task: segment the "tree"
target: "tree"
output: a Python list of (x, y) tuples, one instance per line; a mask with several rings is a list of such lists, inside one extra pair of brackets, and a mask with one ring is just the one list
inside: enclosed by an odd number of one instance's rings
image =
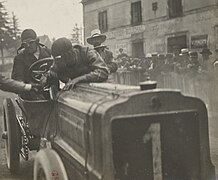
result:
[(12, 12), (12, 16), (10, 24), (10, 35), (8, 48), (14, 48), (16, 50), (18, 47), (20, 43), (20, 39), (21, 31), (19, 28), (18, 19), (14, 13), (15, 12)]
[(77, 23), (75, 23), (75, 26), (73, 28), (73, 33), (71, 34), (72, 38), (71, 36), (71, 42), (74, 44), (82, 44), (82, 35), (81, 30), (82, 32), (81, 28), (79, 28)]
[(4, 64), (4, 48), (7, 48), (10, 43), (12, 42), (13, 38), (13, 31), (10, 26), (9, 17), (7, 12), (5, 8), (3, 3), (5, 2), (0, 2), (0, 48), (2, 60), (2, 64)]
[(12, 31), (13, 39), (18, 39), (20, 37), (21, 31), (19, 28), (18, 21), (18, 19), (15, 15), (13, 11), (12, 14)]

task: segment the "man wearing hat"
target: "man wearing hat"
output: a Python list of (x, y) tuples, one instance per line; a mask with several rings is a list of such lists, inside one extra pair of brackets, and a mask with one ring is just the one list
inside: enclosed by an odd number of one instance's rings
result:
[(182, 68), (187, 67), (187, 66), (189, 63), (189, 52), (188, 48), (183, 48), (182, 50), (181, 48), (181, 53), (179, 55), (179, 62)]
[[(44, 58), (51, 57), (51, 51), (46, 47), (42, 44), (39, 43), (39, 40), (36, 33), (33, 29), (25, 29), (21, 34), (21, 45), (17, 52), (17, 54), (14, 59), (14, 62), (11, 75), (12, 79), (23, 82), (24, 83), (32, 83), (32, 79), (31, 76), (28, 71), (30, 66), (35, 62), (39, 60)], [(35, 99), (44, 98), (44, 93), (40, 95), (37, 93), (29, 92), (27, 93), (23, 93), (22, 96), (23, 98), (32, 100)]]
[(159, 61), (158, 63), (158, 53), (156, 52), (154, 52), (151, 54), (152, 58), (153, 69), (155, 69), (158, 65)]
[(201, 70), (201, 66), (198, 60), (198, 53), (195, 51), (190, 51), (189, 54), (190, 63), (187, 65), (187, 68), (196, 72), (197, 71)]
[(176, 70), (180, 72), (183, 72), (187, 70), (187, 65), (190, 64), (189, 59), (189, 52), (188, 48), (182, 48), (178, 57), (177, 57), (178, 59), (176, 63)]
[(41, 82), (43, 85), (47, 84), (52, 84), (54, 79), (58, 79), (65, 83), (66, 83), (64, 90), (68, 90), (74, 87), (74, 85), (80, 82), (102, 82), (107, 80), (109, 72), (109, 70), (106, 64), (100, 55), (95, 50), (85, 47), (78, 45), (73, 46), (69, 39), (65, 38), (60, 38), (53, 42), (51, 49), (53, 57), (55, 58), (54, 63), (50, 70), (46, 75), (47, 76), (42, 77)]
[(119, 53), (116, 59), (128, 58), (128, 56), (125, 52), (124, 54), (123, 48), (119, 48)]
[(201, 52), (200, 53), (202, 56), (202, 69), (206, 71), (212, 71), (213, 67), (213, 62), (211, 62), (210, 55), (212, 55), (212, 52), (207, 48), (203, 48)]
[(29, 83), (31, 82), (31, 78), (29, 73), (28, 72), (29, 67), (35, 62), (43, 58), (51, 57), (51, 53), (49, 49), (43, 45), (39, 43), (39, 39), (38, 39), (35, 31), (31, 29), (25, 29), (21, 34), (21, 39), (22, 43), (20, 48), (18, 50), (18, 54), (15, 56), (14, 61), (12, 72), (12, 79), (20, 81), (22, 81), (25, 83)]
[(91, 36), (87, 38), (87, 40), (88, 44), (93, 45), (94, 49), (99, 53), (107, 65), (110, 71), (110, 73), (116, 72), (118, 68), (118, 66), (114, 61), (113, 54), (107, 47), (107, 46), (101, 44), (106, 40), (106, 35), (102, 34), (101, 33), (99, 29), (93, 29), (95, 30), (91, 31)]

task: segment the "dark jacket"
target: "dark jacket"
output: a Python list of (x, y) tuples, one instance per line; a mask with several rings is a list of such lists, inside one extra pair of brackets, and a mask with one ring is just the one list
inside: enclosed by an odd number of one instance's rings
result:
[(110, 73), (116, 72), (118, 68), (118, 65), (112, 60), (114, 59), (113, 54), (106, 46), (99, 46), (94, 48), (101, 56), (107, 65), (110, 71)]
[(38, 60), (33, 54), (27, 54), (24, 50), (19, 53), (14, 59), (14, 62), (12, 72), (12, 76), (11, 74), (12, 79), (25, 82), (25, 83), (29, 83), (33, 80), (31, 80), (31, 76), (28, 71), (29, 67), (35, 62), (40, 59), (47, 58), (47, 57), (51, 57), (51, 53), (49, 49), (43, 46), (39, 46), (40, 52)]
[(73, 47), (70, 50), (60, 58), (55, 59), (53, 66), (51, 68), (51, 73), (52, 75), (54, 71), (55, 72), (60, 80), (66, 83), (69, 79), (69, 78), (72, 79), (76, 78), (80, 76), (84, 76), (84, 78), (83, 82), (101, 82), (107, 80), (109, 72), (107, 65), (105, 63), (99, 54), (94, 50), (92, 50), (87, 47), (77, 45)]
[(9, 78), (5, 77), (1, 74), (0, 75), (0, 88), (1, 90), (10, 92), (17, 93), (17, 94), (25, 92), (25, 88), (26, 84), (22, 82), (16, 81)]
[(116, 59), (128, 58), (128, 55), (125, 53), (123, 52), (119, 54)]

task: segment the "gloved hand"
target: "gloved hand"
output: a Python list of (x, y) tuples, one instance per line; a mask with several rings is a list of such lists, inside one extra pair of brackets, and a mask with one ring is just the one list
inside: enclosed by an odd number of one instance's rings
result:
[(74, 88), (77, 83), (81, 82), (85, 82), (87, 79), (85, 75), (83, 76), (81, 76), (73, 79), (69, 79), (69, 80), (63, 88), (63, 90), (71, 90), (69, 89)]
[(41, 78), (40, 77), (40, 82), (41, 86), (46, 87), (50, 87), (55, 81), (56, 83), (57, 78), (58, 80), (57, 73), (51, 70), (47, 72), (48, 73), (43, 74)]
[(44, 87), (48, 85), (48, 76), (46, 75), (42, 75), (42, 77), (40, 79), (40, 84), (43, 88)]
[(31, 91), (33, 91), (37, 93), (43, 92), (43, 86), (39, 84), (31, 84)]

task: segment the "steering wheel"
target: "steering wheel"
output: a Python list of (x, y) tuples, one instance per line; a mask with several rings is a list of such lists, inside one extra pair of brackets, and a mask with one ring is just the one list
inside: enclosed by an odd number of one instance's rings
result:
[(32, 64), (29, 69), (29, 73), (33, 81), (34, 80), (35, 82), (39, 82), (41, 77), (42, 77), (42, 75), (46, 73), (50, 68), (54, 61), (54, 59), (50, 57), (48, 58), (44, 58), (37, 61)]

